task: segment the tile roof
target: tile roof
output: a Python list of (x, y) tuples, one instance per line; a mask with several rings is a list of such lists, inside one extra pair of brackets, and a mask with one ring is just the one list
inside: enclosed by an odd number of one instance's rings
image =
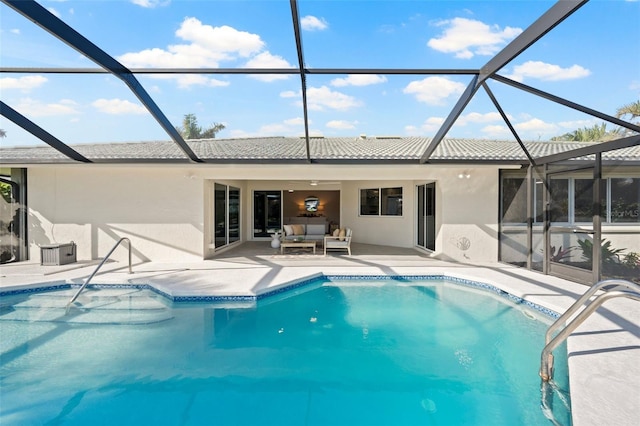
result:
[[(422, 157), (432, 138), (416, 137), (339, 137), (335, 138), (311, 138), (309, 145), (311, 158), (320, 161), (340, 160), (345, 161), (408, 161), (417, 162)], [(189, 140), (188, 144), (198, 157), (205, 161), (241, 162), (246, 161), (306, 161), (306, 143), (304, 138), (290, 137), (264, 137), (257, 138)], [(142, 142), (83, 144), (69, 146), (94, 162), (146, 162), (187, 161), (187, 157), (173, 141), (148, 141)], [(429, 160), (454, 161), (506, 162), (525, 163), (527, 158), (517, 143), (512, 141), (469, 139), (444, 139), (431, 156)], [(49, 163), (76, 163), (49, 146), (0, 148), (0, 159), (2, 163), (26, 164)], [(524, 142), (526, 147), (534, 158), (555, 154), (589, 145), (577, 142)], [(640, 145), (604, 153), (603, 159), (625, 161), (631, 160), (640, 161)]]

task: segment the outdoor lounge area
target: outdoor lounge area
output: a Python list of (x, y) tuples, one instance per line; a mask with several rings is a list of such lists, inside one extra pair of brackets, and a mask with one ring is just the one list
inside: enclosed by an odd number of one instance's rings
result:
[[(640, 283), (640, 109), (637, 75), (640, 59), (622, 40), (635, 40), (640, 3), (575, 0), (524, 2), (422, 2), (206, 1), (49, 2), (4, 0), (0, 1), (0, 59), (0, 290), (4, 295), (85, 283), (151, 287), (168, 299), (245, 303), (243, 314), (204, 312), (196, 321), (202, 325), (203, 347), (217, 349), (213, 333), (220, 324), (260, 323), (244, 316), (264, 294), (297, 295), (297, 284), (324, 275), (359, 278), (375, 276), (404, 277), (445, 276), (494, 288), (522, 304), (560, 315), (596, 283), (612, 279), (631, 284), (619, 298), (609, 300), (568, 335), (566, 350), (570, 382), (570, 415), (572, 425), (636, 425), (640, 408), (634, 397), (640, 387), (640, 310), (631, 289)], [(455, 341), (461, 330), (438, 336), (458, 366), (481, 370), (464, 344)], [(61, 407), (46, 419), (54, 423), (90, 401), (93, 394), (40, 405)], [(375, 326), (357, 319), (348, 308), (336, 315), (364, 341), (375, 333)], [(66, 314), (42, 325), (54, 328), (42, 341), (66, 339)], [(418, 404), (425, 423), (442, 414), (425, 390)], [(0, 409), (0, 421), (19, 424), (31, 409)], [(449, 302), (440, 292), (421, 289), (416, 298)], [(185, 413), (197, 406), (204, 391), (192, 392)], [(456, 310), (463, 317), (480, 306), (472, 300)], [(21, 361), (19, 338), (6, 362)], [(400, 371), (411, 371), (410, 354), (397, 361)], [(304, 312), (302, 324), (313, 328), (318, 316)], [(7, 305), (0, 327), (20, 309)], [(95, 303), (81, 298), (75, 316)], [(522, 413), (504, 424), (527, 423)], [(423, 314), (433, 324), (439, 317), (436, 311)], [(620, 289), (609, 287), (600, 292), (611, 297)], [(176, 368), (177, 377), (195, 378)], [(275, 331), (288, 339), (285, 325)], [(381, 309), (393, 313), (392, 302)], [(504, 366), (515, 360), (504, 355)]]

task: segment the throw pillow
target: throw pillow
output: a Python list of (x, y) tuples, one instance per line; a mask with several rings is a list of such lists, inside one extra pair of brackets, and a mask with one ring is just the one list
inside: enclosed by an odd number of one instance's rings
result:
[(345, 239), (346, 233), (346, 229), (340, 229), (338, 237), (339, 236), (339, 241), (344, 241)]
[(293, 224), (295, 225), (291, 225), (293, 229), (293, 235), (303, 235), (305, 234), (305, 230), (304, 225), (298, 224)]
[(285, 235), (288, 236), (293, 235), (293, 229), (291, 225), (285, 225), (283, 226), (285, 233)]
[(340, 229), (338, 228), (336, 228), (333, 232), (332, 236), (334, 237), (338, 237), (340, 232)]

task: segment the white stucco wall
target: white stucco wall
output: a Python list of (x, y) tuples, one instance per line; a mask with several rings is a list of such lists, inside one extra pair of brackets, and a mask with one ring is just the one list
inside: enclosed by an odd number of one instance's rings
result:
[[(370, 244), (386, 245), (404, 247), (414, 247), (416, 242), (416, 185), (432, 182), (436, 182), (436, 248), (434, 255), (442, 258), (464, 262), (497, 261), (498, 175), (498, 168), (465, 169), (446, 167), (425, 168), (418, 173), (398, 172), (398, 175), (406, 174), (412, 180), (369, 180), (344, 182), (342, 188), (343, 224), (354, 228), (354, 241)], [(403, 186), (403, 217), (383, 217), (359, 216), (359, 190), (365, 188)], [(470, 177), (461, 179), (457, 176), (465, 171)]]
[[(93, 259), (103, 257), (121, 236), (132, 239), (134, 260), (181, 261), (190, 261), (202, 259), (203, 233), (203, 180), (190, 178), (187, 169), (148, 167), (107, 167), (92, 165), (85, 167), (52, 167), (30, 168), (28, 172), (29, 235), (31, 260), (40, 259), (39, 245), (74, 241), (77, 245), (77, 259)], [(117, 249), (111, 257), (126, 261), (127, 249)]]
[[(30, 215), (29, 224), (30, 256), (33, 261), (40, 258), (39, 245), (75, 241), (78, 246), (78, 259), (94, 259), (103, 257), (120, 237), (130, 237), (133, 243), (134, 260), (173, 261), (195, 261), (213, 256), (211, 223), (213, 199), (212, 190), (213, 181), (241, 188), (242, 240), (251, 240), (253, 190), (309, 190), (308, 181), (313, 179), (336, 182), (320, 189), (341, 191), (341, 225), (354, 228), (354, 242), (402, 247), (414, 247), (416, 240), (416, 185), (432, 182), (436, 183), (437, 232), (435, 256), (465, 262), (497, 261), (498, 168), (494, 166), (471, 168), (430, 165), (372, 165), (360, 167), (337, 165), (157, 166), (141, 166), (75, 165), (71, 166), (38, 166), (29, 168), (28, 177)], [(403, 215), (399, 217), (360, 217), (359, 212), (359, 190), (366, 187), (403, 187)], [(126, 248), (115, 252), (113, 258), (126, 260)], [(470, 175), (469, 179), (457, 177), (462, 171)]]

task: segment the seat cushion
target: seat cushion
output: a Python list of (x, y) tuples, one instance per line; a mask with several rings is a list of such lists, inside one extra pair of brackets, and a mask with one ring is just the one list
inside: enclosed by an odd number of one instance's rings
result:
[(324, 224), (307, 224), (306, 227), (306, 235), (322, 235), (324, 236), (326, 228)]

